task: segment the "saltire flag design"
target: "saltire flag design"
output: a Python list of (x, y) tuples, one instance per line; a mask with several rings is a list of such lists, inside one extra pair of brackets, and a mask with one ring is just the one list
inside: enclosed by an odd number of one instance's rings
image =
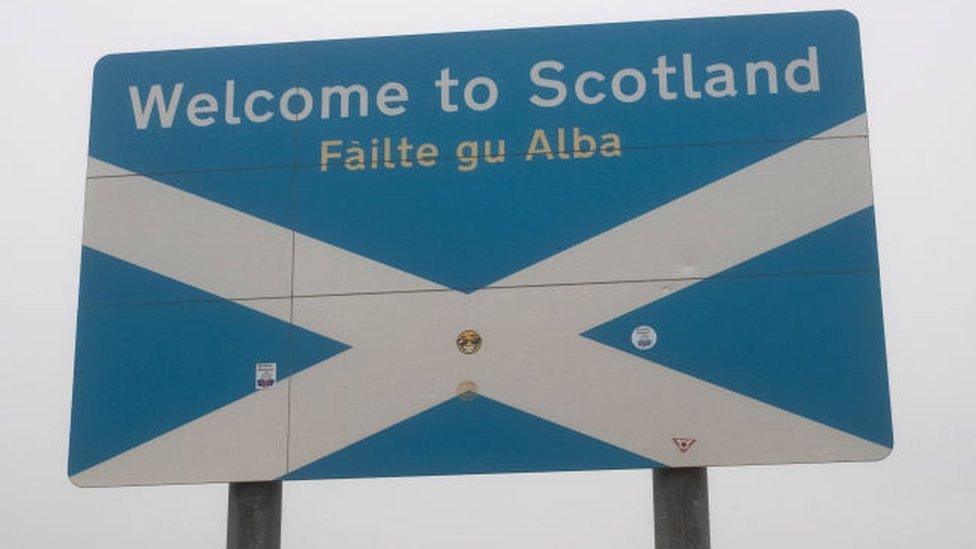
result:
[[(882, 459), (893, 446), (857, 21), (844, 12), (809, 13), (268, 45), (108, 56), (95, 69), (68, 476), (80, 486), (516, 472)], [(391, 79), (411, 90), (405, 112), (395, 117), (361, 112), (355, 98), (349, 115), (290, 120), (281, 113), (301, 110), (298, 102), (260, 124), (241, 119), (248, 90), (312, 89), (359, 82), (371, 93)], [(587, 70), (645, 69), (649, 95), (640, 101), (585, 104), (570, 97), (556, 109), (532, 106), (531, 66), (548, 58), (562, 61), (566, 81)], [(320, 164), (323, 140), (368, 141), (386, 136), (439, 144), (437, 165), (351, 171)], [(706, 65), (726, 63), (736, 71), (738, 94), (720, 98), (682, 95), (682, 74), (673, 75), (674, 100), (661, 100), (651, 68), (662, 54), (679, 66), (685, 53), (693, 56), (702, 90)], [(536, 129), (554, 137), (560, 128), (597, 137), (610, 131), (622, 137), (619, 156), (525, 156)], [(445, 66), (462, 82), (483, 74), (499, 82), (498, 102), (489, 110), (440, 111), (434, 81)], [(464, 171), (454, 149), (459, 140), (507, 140), (504, 160)], [(807, 58), (816, 47), (819, 91), (794, 94), (782, 79), (791, 60)], [(143, 103), (157, 83), (163, 110), (179, 83), (182, 91), (169, 127), (155, 110), (139, 129), (131, 89)], [(761, 77), (757, 94), (748, 93), (743, 66), (762, 60), (778, 68), (777, 94)], [(210, 125), (196, 126), (185, 113), (194, 94), (221, 95)], [(476, 330), (483, 342), (474, 354), (459, 353), (455, 340), (466, 329)], [(267, 390), (254, 387), (257, 364), (275, 364), (276, 380)], [(651, 327), (657, 338), (649, 348), (631, 339), (637, 327)]]

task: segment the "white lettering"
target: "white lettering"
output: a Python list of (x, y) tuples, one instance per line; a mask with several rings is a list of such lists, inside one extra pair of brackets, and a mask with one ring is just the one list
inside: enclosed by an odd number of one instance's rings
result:
[(770, 94), (778, 94), (778, 89), (777, 74), (775, 65), (768, 61), (758, 61), (758, 62), (746, 64), (747, 87), (747, 95), (756, 95), (757, 91), (756, 78), (757, 72), (761, 70), (766, 73), (768, 86), (768, 90)]
[(269, 102), (274, 99), (274, 95), (270, 92), (266, 90), (255, 90), (246, 97), (244, 105), (244, 112), (247, 119), (253, 122), (262, 123), (272, 118), (273, 113), (270, 109), (261, 114), (257, 114), (254, 108), (257, 99), (263, 99)]
[(530, 79), (534, 85), (553, 90), (555, 93), (553, 97), (546, 99), (534, 93), (530, 98), (530, 102), (541, 107), (555, 107), (561, 104), (565, 100), (567, 93), (566, 86), (561, 81), (543, 77), (539, 74), (544, 70), (548, 69), (560, 72), (565, 68), (563, 64), (558, 61), (552, 60), (547, 60), (536, 63), (530, 70)]
[(600, 82), (605, 81), (605, 76), (597, 71), (586, 71), (579, 75), (575, 83), (574, 90), (577, 97), (582, 103), (590, 105), (600, 103), (605, 97), (605, 93), (599, 92), (593, 95), (587, 95), (585, 88), (586, 82), (591, 79)]
[(719, 98), (724, 97), (733, 97), (737, 94), (733, 69), (730, 65), (723, 63), (719, 63), (706, 66), (706, 71), (710, 75), (720, 71), (722, 75), (710, 77), (705, 84), (705, 92), (711, 97)]
[(405, 86), (398, 82), (387, 82), (379, 88), (376, 99), (376, 104), (379, 111), (386, 116), (396, 116), (405, 112), (406, 107), (399, 105), (391, 105), (391, 103), (404, 103), (409, 99), (408, 92)]
[(694, 99), (700, 99), (702, 96), (701, 92), (694, 89), (694, 77), (692, 57), (689, 53), (682, 54), (683, 70), (684, 93), (687, 98)]
[(459, 80), (450, 78), (450, 68), (443, 68), (440, 72), (440, 78), (435, 81), (435, 86), (440, 89), (440, 106), (442, 111), (447, 112), (456, 112), (459, 107), (451, 102), (451, 89), (459, 84)]
[(235, 80), (227, 80), (225, 90), (225, 121), (227, 124), (234, 125), (240, 124), (241, 118), (234, 113), (235, 103)]
[[(635, 102), (642, 98), (646, 91), (646, 80), (642, 73), (635, 69), (631, 68), (627, 68), (617, 72), (612, 79), (611, 84), (611, 89), (615, 98), (622, 102), (629, 103)], [(628, 94), (623, 91), (621, 84), (625, 77), (631, 77), (635, 82), (636, 88), (632, 93)]]
[(171, 95), (168, 101), (164, 98), (161, 85), (155, 84), (151, 86), (144, 105), (141, 99), (138, 87), (133, 85), (128, 87), (136, 126), (140, 130), (146, 129), (153, 111), (157, 110), (161, 128), (170, 128), (172, 124), (184, 85), (182, 82), (174, 85)]
[(671, 91), (669, 87), (668, 77), (677, 72), (676, 67), (667, 65), (667, 55), (662, 55), (657, 58), (657, 65), (651, 70), (652, 74), (658, 77), (658, 81), (659, 95), (661, 99), (670, 100), (678, 99), (677, 93)]
[(327, 119), (331, 117), (330, 102), (333, 95), (337, 94), (340, 98), (339, 104), (340, 110), (340, 118), (349, 118), (349, 110), (350, 96), (354, 93), (358, 94), (359, 116), (364, 117), (368, 115), (368, 108), (367, 91), (365, 87), (359, 84), (354, 84), (349, 86), (328, 86), (322, 87), (321, 95), (322, 101), (322, 106), (321, 119)]
[[(806, 59), (800, 58), (790, 62), (787, 66), (785, 72), (784, 77), (788, 87), (793, 91), (798, 93), (815, 92), (820, 90), (818, 59), (817, 47), (812, 46), (807, 48), (808, 55)], [(801, 68), (807, 69), (807, 80), (804, 84), (799, 83), (796, 77), (796, 71)]]
[[(498, 97), (498, 89), (496, 83), (491, 79), (483, 76), (479, 76), (472, 79), (464, 86), (464, 99), (467, 106), (472, 109), (478, 111), (484, 111), (491, 108), (496, 102)], [(480, 86), (487, 90), (487, 96), (485, 100), (481, 102), (477, 101), (474, 96), (474, 89)]]
[[(189, 102), (187, 108), (187, 116), (189, 120), (194, 126), (201, 127), (209, 126), (215, 122), (214, 118), (211, 114), (217, 112), (218, 108), (217, 100), (213, 95), (205, 93), (200, 93), (192, 97)], [(201, 113), (209, 115), (204, 117), (199, 116)]]

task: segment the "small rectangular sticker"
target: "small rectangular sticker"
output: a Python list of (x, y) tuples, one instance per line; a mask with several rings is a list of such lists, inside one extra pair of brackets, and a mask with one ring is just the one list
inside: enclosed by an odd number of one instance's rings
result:
[(277, 367), (276, 363), (256, 363), (255, 368), (255, 387), (257, 390), (268, 389), (274, 387), (276, 383), (277, 373)]

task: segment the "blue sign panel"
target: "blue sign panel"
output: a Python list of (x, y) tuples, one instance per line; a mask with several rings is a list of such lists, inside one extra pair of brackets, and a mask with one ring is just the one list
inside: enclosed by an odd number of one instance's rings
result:
[(846, 11), (789, 14), (379, 38), (109, 55), (95, 69), (80, 292), (69, 476), (81, 486), (569, 470), (881, 459), (892, 445), (858, 24)]

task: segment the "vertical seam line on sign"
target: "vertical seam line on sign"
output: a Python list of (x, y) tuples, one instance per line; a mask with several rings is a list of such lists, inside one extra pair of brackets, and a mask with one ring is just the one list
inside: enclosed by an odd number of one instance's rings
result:
[[(289, 193), (290, 201), (289, 208), (292, 216), (291, 229), (291, 257), (289, 322), (292, 327), (291, 334), (295, 333), (294, 311), (295, 297), (296, 245), (296, 230), (298, 214), (297, 202), (298, 172), (298, 141), (299, 131), (297, 125), (293, 125), (292, 134), (292, 154), (290, 172)], [(282, 476), (287, 475), (290, 469), (291, 425), (292, 397), (291, 385), (293, 376), (289, 376), (287, 388), (287, 403), (285, 453), (285, 470)], [(301, 72), (298, 67), (298, 57), (292, 52), (292, 58), (296, 88), (301, 82)], [(294, 354), (295, 345), (291, 343), (289, 353)]]

